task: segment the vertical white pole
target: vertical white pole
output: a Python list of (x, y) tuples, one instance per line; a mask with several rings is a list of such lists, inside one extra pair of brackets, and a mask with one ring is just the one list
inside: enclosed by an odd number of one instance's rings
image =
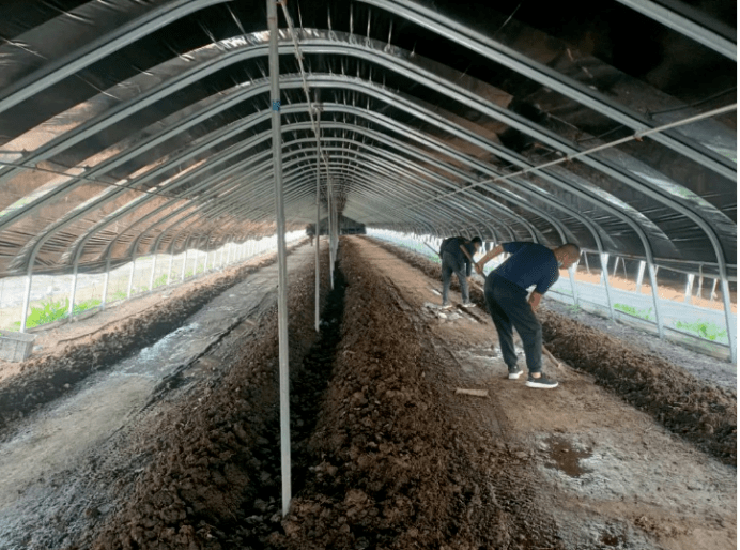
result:
[(71, 285), (70, 294), (70, 301), (68, 305), (67, 316), (71, 317), (73, 313), (76, 294), (77, 283), (78, 275), (78, 260), (76, 257), (75, 260)]
[(578, 304), (578, 300), (577, 291), (574, 279), (574, 275), (576, 268), (576, 264), (571, 264), (568, 269), (569, 278), (572, 294), (573, 300), (573, 304), (577, 306)]
[(156, 252), (153, 256), (152, 265), (152, 270), (150, 278), (150, 286), (149, 290), (152, 291), (154, 287), (155, 276), (156, 270), (157, 259), (157, 255)]
[(277, 5), (276, 0), (267, 0), (267, 17), (269, 32), (269, 57), (272, 109), (272, 136), (275, 184), (278, 257), (278, 297), (280, 418), (282, 502), (282, 513), (285, 517), (288, 513), (292, 496), (291, 483), (290, 417), (289, 410), (289, 359), (288, 336), (288, 296), (287, 265), (284, 238), (284, 217), (282, 167), (282, 149), (280, 107), (278, 36)]
[(316, 225), (314, 230), (315, 248), (314, 254), (315, 266), (315, 313), (314, 317), (315, 325), (315, 332), (320, 333), (320, 233), (319, 229), (320, 225), (321, 203), (320, 198), (321, 162), (321, 143), (320, 110), (316, 109), (318, 132), (317, 141), (317, 175), (316, 198)]
[(111, 262), (110, 257), (106, 260), (106, 269), (104, 281), (104, 285), (102, 301), (102, 308), (104, 309), (106, 305), (107, 301), (107, 297), (109, 284), (110, 272), (110, 264)]
[(130, 270), (129, 278), (126, 297), (127, 301), (130, 297), (130, 296), (132, 288), (135, 269), (136, 258), (135, 255), (132, 258), (132, 260)]
[(726, 275), (723, 274), (721, 278), (721, 282), (723, 302), (730, 352), (730, 363), (737, 363), (737, 335), (731, 310), (729, 287), (728, 281)]
[(645, 261), (640, 261), (638, 271), (636, 282), (636, 287), (635, 291), (638, 293), (642, 293), (642, 287), (645, 269), (646, 263)]
[(660, 339), (664, 338), (664, 329), (660, 306), (659, 286), (657, 280), (657, 274), (659, 267), (654, 266), (653, 262), (648, 262), (648, 271), (653, 297), (653, 301), (655, 310), (656, 320), (658, 327), (659, 335)]
[(186, 248), (183, 255), (183, 261), (181, 275), (181, 281), (185, 281), (185, 274), (186, 270), (187, 258), (188, 249)]
[(29, 260), (29, 265), (26, 278), (26, 283), (21, 314), (20, 329), (21, 334), (26, 332), (26, 325), (29, 312), (30, 303), (30, 299), (32, 284), (32, 271), (33, 267), (31, 262)]
[(605, 253), (601, 253), (600, 255), (602, 270), (602, 278), (604, 283), (608, 305), (611, 319), (615, 319), (615, 315), (613, 302), (611, 294), (610, 286), (608, 280), (608, 261), (609, 255)]
[(691, 299), (692, 295), (693, 285), (695, 277), (693, 274), (687, 274), (687, 282), (685, 290), (684, 303), (691, 303)]
[(170, 285), (171, 274), (173, 265), (174, 255), (174, 247), (172, 247), (170, 251), (169, 261), (168, 266), (166, 282), (166, 286)]

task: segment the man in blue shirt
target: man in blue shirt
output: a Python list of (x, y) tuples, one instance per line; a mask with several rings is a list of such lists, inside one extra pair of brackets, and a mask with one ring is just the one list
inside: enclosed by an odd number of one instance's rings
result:
[[(580, 246), (570, 243), (551, 249), (540, 244), (525, 242), (509, 242), (495, 247), (476, 264), (476, 271), (480, 274), (485, 263), (505, 251), (512, 255), (491, 273), (485, 281), (484, 296), (498, 334), (500, 345), (509, 374), (508, 379), (518, 379), (523, 371), (516, 365), (517, 359), (514, 348), (512, 326), (516, 329), (522, 339), (528, 371), (527, 387), (554, 388), (559, 383), (542, 376), (542, 327), (535, 315), (543, 294), (558, 280), (560, 267), (566, 269), (580, 258)], [(527, 289), (532, 286), (536, 286), (527, 301)]]
[(443, 301), (442, 308), (448, 308), (451, 306), (448, 297), (452, 273), (456, 273), (460, 284), (462, 297), (463, 307), (474, 307), (473, 303), (469, 301), (467, 278), (471, 276), (473, 263), (472, 259), (479, 249), (482, 243), (480, 237), (475, 237), (469, 242), (461, 237), (454, 237), (444, 240), (440, 248), (440, 256), (442, 260), (443, 294)]

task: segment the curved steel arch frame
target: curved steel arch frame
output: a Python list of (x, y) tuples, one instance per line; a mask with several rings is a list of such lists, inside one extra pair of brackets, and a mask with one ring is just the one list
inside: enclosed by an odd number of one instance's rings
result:
[[(460, 32), (453, 23), (411, 2), (401, 0), (395, 6), (383, 0), (368, 2), (385, 7), (394, 13), (403, 13), (410, 19), (429, 27), (449, 37), (449, 32), (454, 31), (455, 35), (450, 37), (459, 40), (466, 45), (474, 49), (481, 44), (485, 46), (481, 51), (488, 57), (499, 62), (498, 56), (503, 55), (508, 61), (508, 66), (517, 67), (525, 70), (529, 61), (520, 59), (518, 55), (513, 55), (509, 52), (500, 53), (501, 49), (491, 45), (484, 37), (477, 36), (472, 33)], [(726, 261), (717, 235), (709, 224), (699, 215), (678, 201), (664, 196), (657, 190), (652, 190), (653, 198), (670, 207), (691, 219), (708, 235), (717, 257), (721, 273), (726, 280)], [(590, 106), (594, 94), (585, 91), (586, 95), (590, 100), (578, 95), (583, 90), (569, 89), (570, 83), (557, 82), (561, 75), (551, 75), (541, 67), (534, 66), (532, 78), (541, 82), (553, 82), (550, 78), (554, 79), (554, 84), (560, 84), (555, 89), (561, 90), (564, 94)], [(691, 154), (685, 155), (709, 167), (712, 163), (703, 158), (699, 159)], [(605, 114), (613, 112), (611, 106), (605, 109), (603, 104), (594, 108)], [(630, 184), (644, 193), (644, 186), (638, 182)], [(192, 2), (200, 7), (217, 2)], [(617, 173), (606, 171), (621, 181), (624, 176)], [(616, 112), (614, 119), (622, 121), (619, 117), (624, 116), (624, 113)], [(119, 33), (122, 41), (128, 37), (125, 33)], [(668, 145), (671, 139), (669, 135), (664, 144)], [(673, 143), (672, 147), (681, 147)], [(29, 268), (34, 263), (30, 261)], [(183, 12), (187, 8), (182, 6)], [(535, 76), (540, 76), (539, 81)], [(492, 52), (498, 52), (494, 56)], [(615, 110), (619, 111), (618, 105)]]

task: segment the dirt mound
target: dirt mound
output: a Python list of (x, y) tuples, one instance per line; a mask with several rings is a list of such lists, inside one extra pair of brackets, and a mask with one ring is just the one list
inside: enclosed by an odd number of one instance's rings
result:
[[(150, 447), (141, 450), (153, 456), (152, 462), (140, 475), (133, 495), (128, 504), (107, 522), (92, 547), (98, 550), (153, 548), (180, 549), (215, 549), (241, 547), (266, 528), (251, 529), (255, 522), (249, 515), (255, 501), (266, 517), (258, 522), (270, 525), (269, 532), (279, 527), (278, 503), (260, 501), (261, 489), (279, 486), (272, 465), (280, 463), (279, 447), (266, 439), (277, 416), (278, 388), (278, 356), (277, 317), (275, 309), (245, 350), (243, 358), (222, 377), (209, 381), (201, 392), (181, 402), (164, 416), (152, 434)], [(304, 277), (290, 287), (289, 306), (291, 311), (290, 338), (291, 371), (298, 371), (302, 360), (316, 335), (313, 329), (313, 278)]]
[[(737, 464), (737, 396), (729, 391), (700, 381), (684, 370), (658, 356), (634, 348), (627, 342), (613, 338), (604, 333), (554, 313), (541, 310), (537, 313), (543, 325), (543, 338), (549, 350), (572, 366), (592, 374), (599, 384), (650, 415), (667, 428), (706, 452), (729, 464)], [(413, 265), (429, 276), (441, 279), (441, 267), (418, 255), (389, 244), (377, 241), (378, 245)], [(485, 308), (481, 290), (474, 287), (470, 289), (470, 299)]]
[(543, 327), (543, 338), (548, 344), (548, 348), (572, 366), (590, 373), (603, 386), (609, 388), (637, 408), (650, 414), (666, 427), (727, 464), (737, 464), (737, 398), (726, 390), (704, 384), (689, 374), (657, 356), (637, 350), (621, 341), (580, 323), (543, 310), (539, 314)]

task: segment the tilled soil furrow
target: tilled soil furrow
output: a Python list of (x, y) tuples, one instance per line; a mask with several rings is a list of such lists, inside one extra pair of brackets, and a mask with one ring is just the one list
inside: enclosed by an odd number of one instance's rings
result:
[[(541, 310), (538, 314), (543, 326), (543, 339), (550, 350), (573, 367), (593, 375), (598, 383), (638, 409), (650, 414), (655, 420), (693, 445), (727, 464), (737, 464), (737, 400), (735, 394), (723, 388), (703, 382), (688, 372), (656, 355), (635, 349), (628, 343), (609, 336), (574, 320), (565, 318), (551, 311)], [(441, 267), (420, 256), (390, 244), (377, 241), (376, 244), (412, 265), (430, 277), (441, 279)], [(470, 299), (485, 309), (482, 293), (477, 288), (470, 288)]]
[(29, 414), (46, 403), (75, 391), (77, 385), (95, 372), (105, 369), (151, 345), (181, 326), (188, 318), (219, 294), (227, 290), (262, 267), (274, 262), (274, 258), (253, 266), (242, 268), (235, 273), (219, 277), (212, 285), (198, 288), (179, 300), (158, 306), (155, 311), (149, 311), (110, 325), (96, 336), (92, 343), (67, 345), (62, 355), (45, 355), (28, 361), (23, 365), (21, 374), (0, 384), (0, 440), (9, 435), (7, 429), (13, 421)]
[(423, 328), (399, 294), (355, 252), (353, 242), (343, 242), (342, 268), (348, 284), (342, 331), (345, 337), (341, 343), (334, 372), (310, 446), (313, 468), (304, 490), (296, 495), (290, 514), (283, 523), (285, 534), (274, 534), (272, 542), (279, 549), (434, 548), (449, 549), (525, 547), (562, 548), (545, 513), (535, 513), (515, 472), (498, 470), (496, 456), (503, 462), (509, 459), (506, 444), (499, 452), (490, 449), (490, 433), (470, 437), (470, 425), (462, 430), (462, 419), (453, 415), (440, 394), (440, 386), (431, 380), (439, 374), (431, 371), (440, 361), (423, 332)]

